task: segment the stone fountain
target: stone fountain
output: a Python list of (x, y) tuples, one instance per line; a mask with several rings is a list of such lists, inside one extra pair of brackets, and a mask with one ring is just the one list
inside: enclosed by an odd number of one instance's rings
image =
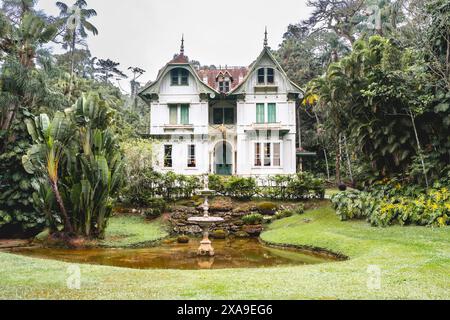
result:
[(224, 221), (224, 219), (219, 217), (209, 217), (209, 206), (208, 197), (215, 196), (215, 191), (209, 189), (209, 180), (207, 174), (204, 179), (204, 189), (199, 192), (201, 196), (206, 197), (203, 206), (203, 211), (204, 215), (201, 217), (193, 217), (188, 219), (189, 222), (195, 223), (199, 225), (202, 229), (203, 234), (203, 238), (198, 249), (197, 254), (201, 256), (214, 256), (214, 248), (212, 247), (212, 243), (209, 238), (209, 231), (212, 224), (219, 223)]

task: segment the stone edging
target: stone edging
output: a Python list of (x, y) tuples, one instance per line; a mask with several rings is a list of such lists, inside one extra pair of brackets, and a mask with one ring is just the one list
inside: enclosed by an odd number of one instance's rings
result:
[(310, 252), (310, 253), (335, 259), (338, 261), (345, 261), (350, 259), (349, 257), (341, 253), (337, 253), (323, 248), (307, 245), (282, 244), (266, 241), (259, 237), (259, 241), (264, 245), (275, 248), (286, 249), (296, 249)]

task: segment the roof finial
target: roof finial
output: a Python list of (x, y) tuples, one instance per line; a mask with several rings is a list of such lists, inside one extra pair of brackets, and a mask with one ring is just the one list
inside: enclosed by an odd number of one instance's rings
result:
[(183, 55), (184, 55), (184, 34), (182, 34), (181, 45), (180, 50), (180, 54)]
[(265, 34), (264, 43), (264, 47), (267, 47), (268, 45), (268, 38), (267, 25), (265, 28)]

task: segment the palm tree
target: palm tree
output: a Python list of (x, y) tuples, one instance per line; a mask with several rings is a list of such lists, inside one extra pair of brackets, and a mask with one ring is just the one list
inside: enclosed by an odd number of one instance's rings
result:
[(66, 4), (62, 2), (56, 2), (57, 7), (60, 9), (60, 15), (59, 24), (62, 29), (63, 27), (64, 36), (64, 40), (70, 48), (71, 56), (71, 77), (73, 76), (74, 68), (74, 54), (76, 45), (79, 37), (83, 39), (88, 37), (87, 32), (90, 32), (94, 35), (98, 35), (98, 31), (96, 27), (88, 21), (89, 18), (97, 16), (97, 12), (93, 9), (86, 8), (88, 3), (84, 0), (77, 0), (71, 8)]

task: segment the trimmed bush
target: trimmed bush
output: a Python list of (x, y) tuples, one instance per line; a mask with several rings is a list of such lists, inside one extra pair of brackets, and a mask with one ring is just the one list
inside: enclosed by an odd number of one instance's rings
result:
[(325, 185), (322, 179), (315, 178), (312, 174), (306, 173), (299, 173), (294, 175), (275, 175), (268, 178), (257, 183), (256, 178), (228, 177), (213, 175), (209, 175), (209, 188), (216, 191), (221, 195), (243, 200), (248, 200), (255, 196), (268, 199), (287, 200), (295, 200), (316, 198), (323, 199), (325, 195)]
[(256, 209), (257, 207), (258, 212), (264, 215), (274, 215), (276, 212), (278, 208), (278, 205), (272, 202), (262, 202), (258, 204), (257, 203)]

